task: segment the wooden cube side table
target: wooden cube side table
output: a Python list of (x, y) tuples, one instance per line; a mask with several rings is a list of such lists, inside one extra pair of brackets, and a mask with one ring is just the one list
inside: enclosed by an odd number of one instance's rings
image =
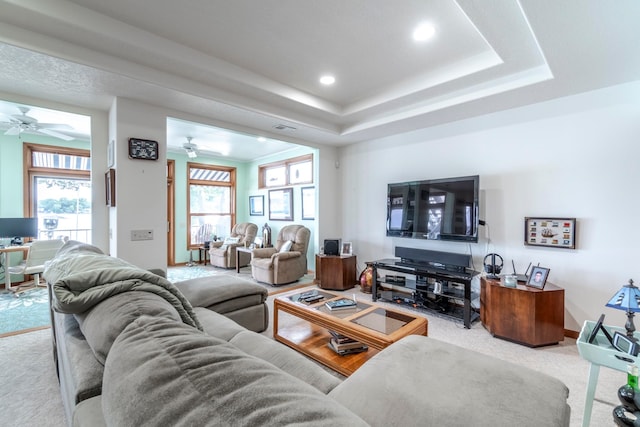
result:
[(315, 282), (321, 289), (338, 290), (345, 290), (353, 288), (357, 284), (356, 259), (355, 255), (336, 256), (316, 254), (315, 263), (316, 261), (316, 277)]

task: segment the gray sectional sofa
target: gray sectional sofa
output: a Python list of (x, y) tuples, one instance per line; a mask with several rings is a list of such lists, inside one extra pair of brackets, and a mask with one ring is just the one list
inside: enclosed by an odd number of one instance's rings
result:
[(453, 426), (568, 426), (570, 410), (566, 403), (568, 389), (558, 380), (521, 367), (425, 337), (409, 336), (379, 353), (347, 379), (336, 377), (295, 351), (257, 332), (266, 328), (266, 292), (259, 286), (236, 290), (207, 277), (173, 285), (161, 277), (101, 253), (95, 248), (73, 242), (64, 246), (43, 274), (52, 292), (54, 349), (68, 424), (76, 426), (223, 426), (306, 425)]

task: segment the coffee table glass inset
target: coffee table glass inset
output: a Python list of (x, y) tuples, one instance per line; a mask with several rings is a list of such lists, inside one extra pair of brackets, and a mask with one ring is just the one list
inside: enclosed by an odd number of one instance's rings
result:
[[(308, 304), (300, 299), (301, 291), (294, 291), (278, 297), (274, 300), (274, 339), (283, 343), (297, 350), (344, 375), (349, 375), (365, 362), (382, 349), (404, 337), (411, 334), (427, 335), (427, 319), (382, 307), (374, 303), (358, 301), (357, 308), (341, 310), (329, 310), (324, 303), (329, 300), (349, 297), (348, 293), (331, 292), (317, 289), (317, 293), (323, 296), (322, 300)], [(327, 330), (331, 330), (366, 344), (370, 348), (365, 352), (339, 356), (327, 346), (331, 336)]]

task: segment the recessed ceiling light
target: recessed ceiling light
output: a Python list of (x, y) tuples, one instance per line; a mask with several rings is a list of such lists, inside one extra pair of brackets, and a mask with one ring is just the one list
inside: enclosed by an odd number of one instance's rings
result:
[(261, 136), (256, 139), (260, 142), (265, 142), (266, 140), (266, 138)]
[(433, 37), (435, 33), (435, 28), (432, 24), (428, 23), (422, 23), (415, 29), (413, 33), (413, 37), (415, 41), (425, 41)]
[(335, 83), (335, 77), (330, 75), (325, 75), (320, 78), (320, 83), (324, 85), (331, 85)]

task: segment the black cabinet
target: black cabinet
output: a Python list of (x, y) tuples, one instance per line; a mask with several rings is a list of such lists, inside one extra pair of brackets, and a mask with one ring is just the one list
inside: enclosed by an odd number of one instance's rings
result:
[(379, 299), (409, 305), (413, 307), (427, 310), (451, 318), (462, 321), (466, 328), (470, 328), (472, 323), (479, 318), (479, 314), (471, 308), (471, 301), (480, 297), (471, 291), (471, 282), (478, 272), (464, 268), (449, 269), (445, 267), (441, 268), (432, 267), (428, 265), (406, 263), (399, 259), (385, 259), (372, 262), (374, 280), (372, 284), (372, 301)]

